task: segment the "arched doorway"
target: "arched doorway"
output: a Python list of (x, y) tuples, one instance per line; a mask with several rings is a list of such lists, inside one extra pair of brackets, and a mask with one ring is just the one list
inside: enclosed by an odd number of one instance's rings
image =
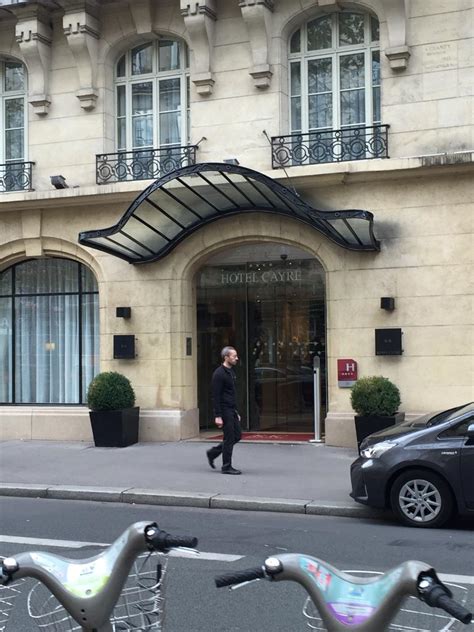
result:
[(325, 274), (322, 265), (313, 257), (301, 249), (276, 243), (258, 243), (231, 248), (214, 256), (198, 271), (196, 282), (198, 349), (198, 400), (201, 429), (214, 428), (210, 386), (212, 373), (220, 361), (219, 352), (227, 344), (237, 347), (240, 361), (237, 373), (239, 384), (239, 410), (242, 415), (244, 429), (254, 431), (308, 432), (314, 429), (313, 358), (320, 357), (322, 381), (321, 387), (322, 419), (325, 415), (326, 399), (326, 351)]

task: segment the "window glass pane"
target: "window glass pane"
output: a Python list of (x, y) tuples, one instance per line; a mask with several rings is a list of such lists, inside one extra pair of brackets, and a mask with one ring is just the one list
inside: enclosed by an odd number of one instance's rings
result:
[[(86, 395), (88, 386), (93, 378), (99, 371), (99, 298), (96, 293), (95, 295), (86, 295), (82, 297), (82, 357), (81, 361), (82, 367), (82, 401), (86, 401)], [(94, 277), (90, 274), (91, 279)], [(83, 270), (87, 270), (84, 266)]]
[(160, 145), (173, 144), (179, 144), (181, 136), (181, 124), (180, 126), (181, 118), (177, 113), (160, 114)]
[(339, 41), (340, 45), (352, 45), (364, 43), (364, 16), (360, 14), (350, 13), (339, 13)]
[(360, 124), (365, 123), (365, 94), (364, 90), (353, 90), (341, 92), (341, 122), (342, 126)]
[(117, 87), (117, 117), (121, 117), (126, 115), (126, 87), (123, 85)]
[(126, 150), (126, 120), (123, 118), (117, 120), (117, 148), (120, 150)]
[(133, 137), (132, 140), (134, 148), (145, 147), (153, 147), (153, 116), (141, 116), (139, 117), (135, 117), (132, 122), (132, 133)]
[(120, 59), (117, 64), (117, 77), (125, 77), (126, 73), (126, 55), (123, 55)]
[(132, 84), (132, 115), (140, 115), (152, 113), (153, 105), (153, 86), (151, 82), (144, 83)]
[(291, 96), (299, 96), (301, 93), (301, 80), (300, 63), (292, 63), (290, 67), (291, 81)]
[(177, 77), (176, 79), (162, 80), (159, 85), (159, 107), (161, 112), (165, 111), (176, 110), (180, 108), (181, 95), (180, 92), (180, 81)]
[(347, 89), (364, 87), (365, 83), (364, 70), (364, 53), (357, 53), (359, 54), (340, 56), (340, 85), (341, 89)]
[(373, 121), (377, 123), (381, 121), (380, 100), (380, 89), (379, 87), (375, 87), (374, 89), (373, 87)]
[(5, 129), (15, 128), (19, 128), (24, 126), (24, 102), (23, 98), (19, 98), (15, 99), (9, 99), (5, 100)]
[(371, 38), (372, 42), (378, 42), (380, 38), (379, 35), (379, 22), (376, 18), (372, 17), (370, 18), (371, 30)]
[(5, 62), (5, 91), (16, 91), (25, 89), (25, 75), (24, 68), (23, 64), (19, 63), (11, 62)]
[(3, 272), (0, 272), (0, 295), (11, 294), (12, 290), (12, 270), (11, 268)]
[(301, 30), (296, 31), (291, 38), (290, 45), (290, 52), (293, 53), (297, 53), (301, 51)]
[(12, 312), (12, 299), (8, 298), (0, 298), (0, 403), (7, 403), (12, 401), (12, 324), (11, 320)]
[(135, 48), (131, 50), (132, 75), (135, 75), (151, 73), (153, 69), (153, 62), (152, 58), (153, 48), (151, 44), (146, 44)]
[(79, 376), (78, 365), (79, 343), (78, 295), (60, 295), (58, 296), (47, 296), (27, 297), (16, 299), (15, 306), (15, 397), (17, 403), (75, 403), (79, 401)]
[(301, 98), (297, 97), (291, 99), (291, 122), (292, 132), (301, 131)]
[(372, 54), (372, 85), (375, 86), (380, 84), (380, 52), (375, 50)]
[(180, 69), (180, 47), (178, 41), (166, 40), (160, 40), (159, 45), (159, 71), (165, 71)]
[(332, 91), (332, 60), (329, 58), (324, 59), (310, 60), (308, 63), (308, 91), (310, 94), (319, 92)]
[(14, 130), (7, 130), (5, 133), (5, 157), (7, 161), (14, 160), (21, 160), (23, 157), (24, 140), (24, 136), (23, 129), (16, 129)]
[(78, 292), (78, 263), (76, 262), (64, 259), (40, 259), (38, 260), (30, 260), (20, 264), (15, 268), (16, 284), (16, 294), (37, 294), (61, 292)]
[(308, 42), (307, 46), (308, 50), (317, 50), (331, 48), (332, 46), (332, 16), (325, 16), (325, 17), (314, 20), (307, 25), (307, 36)]
[(81, 265), (81, 283), (83, 292), (98, 292), (98, 287), (96, 279), (93, 273), (89, 268), (84, 265)]
[(309, 99), (309, 128), (312, 130), (320, 128), (328, 128), (332, 127), (332, 93), (320, 94), (322, 95), (311, 96)]

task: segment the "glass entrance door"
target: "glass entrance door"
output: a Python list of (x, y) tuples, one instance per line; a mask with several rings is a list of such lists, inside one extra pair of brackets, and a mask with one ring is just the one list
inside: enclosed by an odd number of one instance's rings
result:
[(246, 261), (208, 265), (200, 270), (197, 285), (198, 364), (198, 391), (201, 428), (214, 428), (210, 387), (212, 372), (220, 363), (219, 352), (224, 345), (236, 346), (241, 361), (237, 369), (239, 404), (244, 429), (255, 431), (308, 432), (314, 429), (313, 357), (317, 354), (321, 359), (322, 389), (322, 407), (325, 408), (326, 380), (324, 274), (320, 263), (299, 252), (283, 257), (270, 251), (264, 261), (258, 261), (258, 246), (240, 253), (239, 259), (246, 257)]

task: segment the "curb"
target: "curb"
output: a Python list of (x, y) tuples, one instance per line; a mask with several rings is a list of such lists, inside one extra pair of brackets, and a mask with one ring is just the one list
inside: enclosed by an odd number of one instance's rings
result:
[(228, 509), (246, 511), (257, 511), (360, 518), (367, 519), (387, 519), (387, 512), (377, 510), (361, 505), (309, 499), (293, 499), (254, 497), (220, 494), (211, 494), (200, 492), (189, 492), (166, 490), (157, 490), (137, 488), (118, 488), (104, 487), (24, 484), (0, 483), (0, 496), (17, 497), (42, 498), (60, 500), (80, 500), (183, 507), (190, 507), (214, 509)]

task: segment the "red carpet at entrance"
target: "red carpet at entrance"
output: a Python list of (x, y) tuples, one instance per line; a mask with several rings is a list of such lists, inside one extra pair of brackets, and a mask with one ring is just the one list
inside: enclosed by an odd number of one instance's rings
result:
[[(263, 432), (259, 433), (255, 432), (242, 432), (242, 440), (259, 441), (278, 441), (301, 442), (310, 441), (308, 440), (314, 439), (314, 434), (310, 433), (286, 433), (274, 432), (276, 433)], [(209, 440), (215, 440), (222, 441), (222, 433), (214, 436), (208, 437)]]

